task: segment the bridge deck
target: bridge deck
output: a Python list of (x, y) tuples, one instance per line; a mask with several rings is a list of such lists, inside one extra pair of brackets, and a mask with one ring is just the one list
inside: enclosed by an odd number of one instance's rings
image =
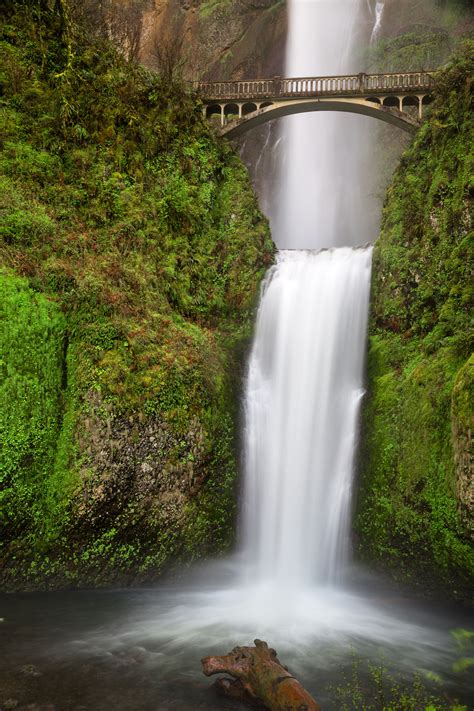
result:
[(213, 101), (252, 100), (281, 100), (294, 98), (336, 96), (387, 95), (414, 94), (422, 92), (426, 93), (433, 89), (435, 81), (435, 72), (419, 72), (346, 75), (341, 76), (276, 78), (260, 80), (246, 80), (230, 82), (197, 82), (193, 85), (207, 104)]

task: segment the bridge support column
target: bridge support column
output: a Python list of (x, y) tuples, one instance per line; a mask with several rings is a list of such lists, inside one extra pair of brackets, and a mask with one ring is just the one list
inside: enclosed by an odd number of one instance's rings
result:
[(396, 98), (398, 98), (399, 104), (399, 109), (401, 113), (403, 110), (403, 97), (399, 96)]
[(225, 107), (222, 103), (220, 106), (221, 110), (221, 126), (224, 126), (225, 124)]
[(242, 104), (238, 104), (238, 116), (240, 120), (242, 117), (242, 112), (243, 106)]
[(425, 98), (421, 95), (419, 95), (417, 96), (418, 100), (418, 118), (421, 122), (422, 119), (423, 111), (423, 98)]

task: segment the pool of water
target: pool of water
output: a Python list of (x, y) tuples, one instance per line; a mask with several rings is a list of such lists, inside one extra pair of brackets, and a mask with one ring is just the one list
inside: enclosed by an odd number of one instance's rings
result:
[(410, 678), (415, 671), (425, 678), (439, 677), (450, 699), (457, 697), (474, 709), (474, 688), (466, 675), (454, 674), (451, 666), (461, 655), (450, 631), (470, 625), (465, 611), (431, 604), (396, 593), (375, 577), (351, 590), (324, 588), (297, 591), (283, 587), (277, 591), (266, 585), (237, 584), (230, 565), (224, 572), (221, 564), (219, 571), (209, 566), (186, 580), (154, 588), (113, 591), (78, 591), (6, 595), (0, 596), (0, 710), (34, 711), (141, 711), (244, 710), (241, 704), (217, 698), (210, 680), (202, 676), (200, 658), (208, 654), (224, 654), (236, 645), (249, 645), (256, 636), (267, 641), (327, 711), (340, 711), (341, 705), (335, 690), (351, 672), (355, 658), (383, 664), (401, 677)]

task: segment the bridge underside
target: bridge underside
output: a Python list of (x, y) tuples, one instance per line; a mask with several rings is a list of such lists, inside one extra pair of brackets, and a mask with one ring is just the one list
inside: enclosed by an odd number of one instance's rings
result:
[[(206, 116), (221, 115), (221, 134), (231, 139), (238, 137), (250, 130), (271, 120), (291, 115), (309, 112), (324, 111), (334, 111), (359, 114), (371, 117), (393, 125), (407, 132), (414, 133), (420, 127), (420, 121), (407, 112), (399, 109), (404, 109), (404, 101), (400, 96), (400, 101), (396, 100), (400, 108), (393, 105), (383, 105), (383, 98), (366, 99), (358, 98), (331, 97), (322, 99), (311, 98), (261, 102), (258, 108), (251, 102), (244, 103), (240, 102), (209, 103), (206, 108)], [(422, 118), (422, 106), (426, 97), (422, 95), (411, 96), (410, 105), (418, 107), (418, 118)], [(239, 118), (235, 118), (235, 114), (239, 114)]]

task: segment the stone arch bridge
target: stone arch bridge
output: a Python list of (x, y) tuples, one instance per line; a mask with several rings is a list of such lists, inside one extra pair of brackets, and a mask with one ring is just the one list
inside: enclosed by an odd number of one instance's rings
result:
[(415, 132), (420, 125), (424, 106), (431, 101), (435, 84), (435, 73), (430, 71), (423, 72), (345, 75), (341, 76), (286, 78), (276, 77), (272, 79), (225, 82), (194, 83), (194, 88), (200, 95), (204, 104), (203, 113), (207, 118), (219, 120), (221, 134), (234, 139), (247, 131), (272, 119), (293, 114), (317, 111), (342, 111), (370, 116), (394, 125), (408, 132)]

